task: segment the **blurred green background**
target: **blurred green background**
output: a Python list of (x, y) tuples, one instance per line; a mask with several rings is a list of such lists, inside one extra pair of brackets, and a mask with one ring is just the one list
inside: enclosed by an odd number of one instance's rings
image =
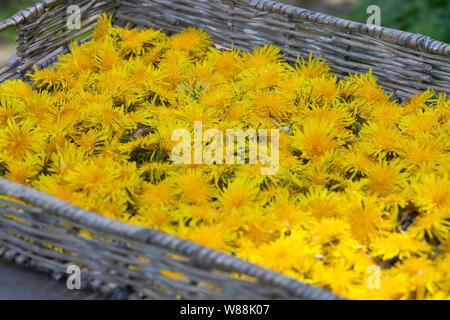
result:
[[(450, 0), (280, 0), (286, 3), (348, 19), (365, 23), (369, 15), (366, 12), (367, 7), (371, 5), (378, 5), (381, 10), (381, 25), (387, 27), (398, 29), (415, 33), (419, 33), (433, 37), (434, 39), (450, 43)], [(18, 11), (31, 5), (35, 0), (0, 0), (0, 20), (4, 20)], [(13, 42), (15, 38), (15, 34), (14, 30), (10, 30), (0, 33), (0, 67), (6, 59), (14, 50)]]

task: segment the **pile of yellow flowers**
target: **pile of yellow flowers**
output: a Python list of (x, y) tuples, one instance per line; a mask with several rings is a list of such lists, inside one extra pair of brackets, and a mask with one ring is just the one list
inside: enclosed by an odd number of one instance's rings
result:
[[(235, 49), (217, 50), (204, 30), (190, 28), (170, 37), (157, 30), (122, 28), (112, 25), (110, 17), (102, 16), (90, 42), (72, 46), (71, 53), (60, 56), (55, 68), (36, 69), (30, 76), (32, 84), (19, 80), (6, 81), (0, 87), (0, 175), (7, 179), (37, 188), (78, 206), (118, 220), (157, 229), (236, 256), (311, 284), (331, 290), (341, 296), (362, 299), (445, 299), (450, 297), (450, 100), (443, 94), (437, 95), (431, 90), (416, 95), (401, 104), (383, 91), (372, 74), (351, 75), (339, 81), (320, 59), (299, 60), (293, 67), (284, 61), (279, 48), (268, 44), (245, 54)], [(279, 129), (279, 171), (274, 175), (261, 175), (260, 164), (176, 164), (171, 161), (171, 151), (176, 144), (171, 138), (174, 128), (193, 129), (194, 121), (201, 121), (204, 128), (232, 129), (237, 128)]]

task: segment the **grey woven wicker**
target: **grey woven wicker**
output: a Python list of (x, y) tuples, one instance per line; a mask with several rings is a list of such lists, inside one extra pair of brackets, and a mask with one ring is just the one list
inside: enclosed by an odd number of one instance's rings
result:
[[(364, 73), (372, 69), (380, 84), (397, 98), (402, 99), (431, 87), (438, 91), (450, 93), (450, 45), (425, 36), (353, 22), (272, 1), (262, 0), (82, 0), (76, 1), (44, 0), (0, 23), (0, 31), (17, 26), (17, 55), (0, 72), (0, 83), (9, 79), (24, 78), (34, 65), (40, 67), (52, 64), (59, 54), (69, 52), (70, 42), (82, 36), (89, 40), (89, 33), (95, 27), (97, 16), (104, 12), (114, 14), (116, 24), (163, 29), (167, 33), (179, 32), (189, 26), (201, 27), (211, 35), (216, 45), (227, 49), (233, 45), (245, 51), (269, 43), (280, 46), (288, 61), (295, 62), (298, 56), (307, 57), (311, 54), (325, 58), (335, 74), (341, 77), (351, 73)], [(196, 299), (269, 299), (273, 298), (330, 299), (340, 298), (330, 292), (304, 284), (296, 280), (239, 259), (157, 231), (120, 222), (84, 210), (41, 192), (0, 178), (0, 194), (8, 196), (10, 200), (0, 200), (0, 255), (21, 264), (52, 273), (57, 277), (64, 275), (68, 264), (76, 264), (82, 267), (82, 275), (94, 289), (131, 298), (173, 299), (177, 298)], [(76, 3), (81, 9), (82, 18), (81, 29), (67, 30), (67, 7)], [(184, 277), (169, 277), (167, 271), (176, 272)], [(86, 236), (79, 230), (88, 231), (91, 236)]]

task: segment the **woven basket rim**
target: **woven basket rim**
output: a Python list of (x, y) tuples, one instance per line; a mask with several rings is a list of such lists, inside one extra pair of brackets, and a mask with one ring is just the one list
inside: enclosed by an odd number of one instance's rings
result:
[(78, 224), (99, 230), (105, 233), (147, 244), (153, 245), (177, 252), (188, 256), (202, 267), (226, 267), (229, 271), (241, 273), (256, 278), (269, 285), (275, 285), (293, 295), (305, 299), (329, 299), (333, 300), (342, 298), (325, 289), (307, 284), (296, 279), (285, 275), (273, 270), (262, 267), (253, 263), (220, 251), (211, 249), (193, 242), (163, 232), (155, 229), (135, 225), (103, 216), (97, 213), (85, 210), (56, 197), (41, 191), (0, 177), (0, 195), (11, 197), (22, 201), (35, 207)]
[[(336, 17), (331, 15), (294, 6), (271, 0), (221, 0), (221, 1), (246, 4), (250, 7), (270, 12), (302, 18), (307, 21), (340, 28), (350, 32), (354, 31), (373, 35), (377, 38), (385, 41), (421, 51), (429, 53), (445, 54), (446, 55), (450, 54), (450, 44), (436, 40), (429, 36), (399, 30), (386, 27), (371, 25)], [(41, 0), (32, 6), (22, 10), (0, 23), (0, 32), (9, 28), (20, 25), (41, 14), (48, 8), (64, 2), (64, 0)], [(119, 5), (121, 0), (118, 0)]]

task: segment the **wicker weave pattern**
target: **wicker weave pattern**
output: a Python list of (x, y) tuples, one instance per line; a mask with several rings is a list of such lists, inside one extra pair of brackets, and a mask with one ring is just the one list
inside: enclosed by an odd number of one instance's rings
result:
[[(17, 25), (18, 37), (17, 58), (0, 71), (0, 82), (9, 79), (24, 78), (33, 66), (47, 66), (54, 62), (59, 54), (69, 51), (70, 42), (95, 28), (97, 15), (104, 12), (114, 13), (119, 25), (162, 28), (166, 32), (177, 32), (193, 25), (202, 28), (211, 34), (216, 44), (228, 48), (232, 45), (246, 51), (269, 42), (280, 46), (287, 60), (295, 62), (298, 55), (308, 57), (310, 51), (325, 58), (336, 74), (341, 76), (356, 72), (367, 72), (371, 67), (385, 88), (395, 92), (397, 97), (405, 97), (431, 86), (438, 90), (450, 93), (450, 45), (419, 35), (352, 22), (267, 0), (103, 0), (99, 1), (89, 0), (66, 1), (62, 0), (44, 0), (0, 24), (0, 31)], [(0, 179), (0, 193), (24, 201), (24, 205), (11, 201), (0, 200), (0, 254), (19, 263), (28, 264), (42, 270), (50, 270), (63, 275), (68, 263), (81, 264), (84, 276), (96, 283), (98, 288), (107, 292), (129, 288), (137, 298), (205, 298), (209, 299), (232, 298), (284, 298), (333, 299), (338, 298), (327, 291), (309, 286), (290, 278), (222, 253), (150, 229), (133, 226), (86, 211), (38, 191)], [(66, 30), (66, 10), (71, 3), (81, 6), (82, 30)], [(165, 276), (160, 270), (172, 271), (183, 275), (185, 279), (176, 279)], [(246, 275), (254, 280), (231, 278), (230, 274)], [(87, 230), (93, 237), (80, 235), (79, 230)]]

